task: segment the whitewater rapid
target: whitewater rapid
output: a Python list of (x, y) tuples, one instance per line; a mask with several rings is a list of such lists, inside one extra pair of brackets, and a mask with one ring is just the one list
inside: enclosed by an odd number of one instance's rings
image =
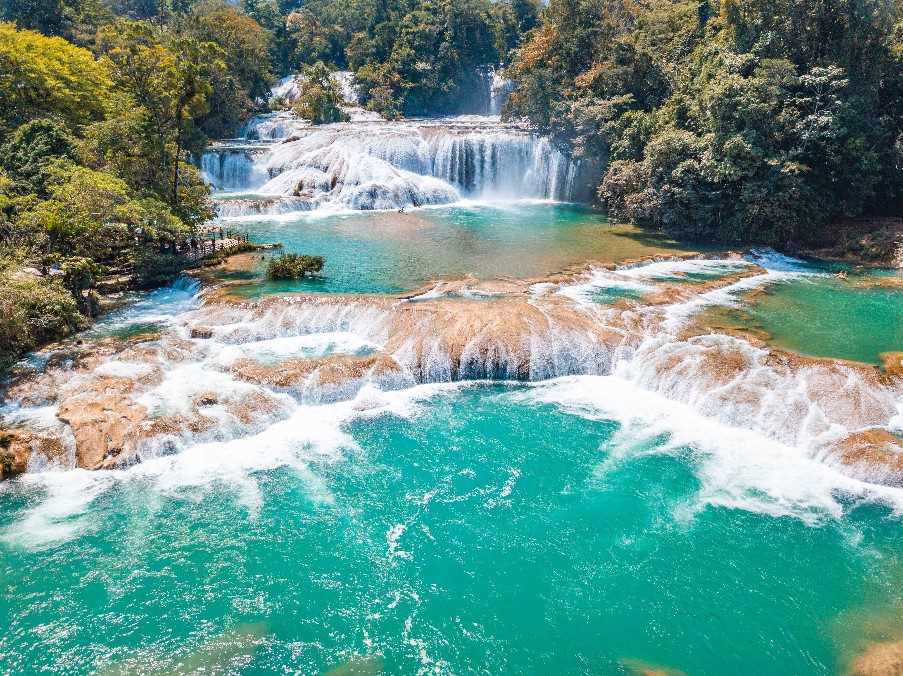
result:
[(571, 201), (579, 193), (579, 166), (545, 139), (515, 125), (501, 123), (497, 118), (469, 116), (437, 120), (383, 121), (358, 121), (313, 127), (294, 118), (290, 113), (279, 112), (255, 118), (244, 130), (248, 138), (216, 144), (202, 156), (202, 173), (218, 193), (218, 211), (221, 218), (252, 217), (322, 209), (383, 210), (455, 203), (463, 199), (501, 200), (523, 198)]
[[(21, 481), (44, 487), (47, 496), (2, 536), (35, 546), (80, 532), (77, 513), (99, 494), (121, 481), (151, 481), (165, 491), (217, 481), (233, 484), (254, 504), (256, 471), (286, 465), (309, 479), (316, 494), (328, 500), (313, 468), (321, 462), (335, 463), (360, 450), (344, 428), (358, 417), (412, 417), (429, 410), (430, 401), (489, 379), (531, 381), (502, 395), (525, 406), (552, 404), (575, 415), (617, 422), (621, 429), (606, 461), (614, 465), (638, 452), (689, 454), (701, 484), (688, 516), (710, 504), (799, 518), (809, 523), (842, 515), (849, 504), (874, 499), (903, 511), (903, 494), (895, 474), (884, 479), (881, 468), (845, 464), (834, 449), (852, 434), (874, 429), (903, 433), (903, 388), (880, 380), (875, 369), (786, 356), (739, 336), (692, 331), (694, 318), (702, 308), (737, 304), (744, 293), (800, 275), (822, 275), (781, 257), (668, 261), (611, 269), (595, 269), (567, 280), (526, 285), (512, 295), (510, 287), (448, 282), (409, 296), (277, 296), (240, 304), (208, 298), (192, 283), (161, 291), (103, 321), (95, 331), (114, 333), (152, 319), (160, 328), (160, 336), (86, 357), (75, 370), (36, 362), (45, 371), (17, 391), (2, 412), (6, 419), (60, 437), (68, 450), (64, 458), (35, 457)], [(92, 472), (72, 469), (75, 437), (56, 416), (68, 397), (127, 380), (131, 400), (147, 414), (135, 437), (135, 460), (122, 467)], [(602, 306), (592, 299), (598, 289), (636, 289), (654, 301)], [(705, 281), (687, 284), (687, 274)]]

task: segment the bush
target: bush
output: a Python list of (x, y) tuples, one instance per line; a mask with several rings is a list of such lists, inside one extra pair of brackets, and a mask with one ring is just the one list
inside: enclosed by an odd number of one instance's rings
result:
[(186, 267), (187, 259), (182, 256), (145, 249), (136, 254), (134, 262), (134, 268), (137, 285), (141, 288), (148, 289), (168, 284), (180, 274)]
[(60, 339), (70, 335), (84, 326), (85, 320), (79, 311), (76, 299), (58, 280), (45, 277), (18, 276), (11, 271), (0, 273), (0, 312), (4, 318), (0, 325), (0, 372), (7, 370), (23, 355), (44, 343)]
[(322, 269), (324, 264), (324, 257), (293, 254), (284, 254), (270, 260), (267, 269), (267, 278), (271, 280), (299, 279), (305, 276), (319, 273)]
[(343, 100), (339, 83), (333, 78), (330, 69), (321, 62), (305, 69), (301, 89), (293, 107), (295, 114), (315, 124), (324, 124), (349, 121), (349, 117), (342, 109)]

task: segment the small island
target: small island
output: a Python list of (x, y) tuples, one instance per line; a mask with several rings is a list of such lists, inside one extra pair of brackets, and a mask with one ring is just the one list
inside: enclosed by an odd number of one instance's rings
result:
[(324, 265), (324, 257), (289, 253), (285, 253), (275, 257), (271, 258), (267, 266), (266, 275), (268, 280), (289, 280), (298, 279), (319, 274), (322, 270)]

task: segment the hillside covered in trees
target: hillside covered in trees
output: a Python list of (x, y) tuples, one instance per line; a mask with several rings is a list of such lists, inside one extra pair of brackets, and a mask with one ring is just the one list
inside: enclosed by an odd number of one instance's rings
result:
[(0, 25), (0, 130), (0, 302), (5, 320), (0, 331), (0, 368), (40, 343), (71, 333), (99, 310), (94, 285), (101, 274), (122, 269), (133, 271), (139, 283), (152, 284), (167, 267), (175, 269), (176, 251), (199, 226), (213, 216), (209, 192), (191, 158), (199, 155), (210, 137), (227, 133), (258, 107), (271, 82), (268, 33), (239, 9), (214, 1), (168, 17), (164, 24), (134, 18), (104, 4), (71, 6), (11, 3), (6, 6), (21, 12)]
[(369, 108), (388, 117), (456, 113), (466, 109), (483, 88), (486, 69), (505, 65), (525, 33), (537, 25), (540, 9), (539, 0), (355, 0), (336, 2), (331, 0), (285, 1), (278, 6), (258, 0), (249, 0), (245, 6), (249, 14), (270, 30), (274, 37), (274, 59), (278, 71), (286, 73), (300, 71), (305, 66), (322, 62), (333, 69), (353, 71), (362, 102)]
[(899, 214), (903, 184), (903, 10), (892, 0), (553, 0), (508, 70), (518, 86), (509, 103), (508, 115), (525, 117), (597, 168), (599, 199), (614, 218), (626, 219), (679, 236), (718, 241), (767, 243), (783, 246), (831, 241), (834, 224), (843, 219)]

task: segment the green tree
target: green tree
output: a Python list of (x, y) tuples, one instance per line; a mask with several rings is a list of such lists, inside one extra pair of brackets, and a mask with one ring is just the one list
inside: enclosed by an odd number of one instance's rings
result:
[(143, 152), (154, 159), (152, 183), (158, 195), (164, 196), (178, 213), (180, 207), (181, 187), (186, 184), (182, 179), (192, 175), (184, 170), (189, 150), (199, 151), (204, 143), (203, 137), (195, 134), (195, 121), (208, 112), (208, 103), (212, 90), (211, 79), (225, 69), (221, 50), (213, 43), (200, 41), (188, 36), (162, 34), (166, 41), (160, 40), (161, 34), (145, 22), (122, 21), (103, 29), (99, 37), (99, 47), (110, 67), (114, 82), (141, 108), (141, 115), (130, 120), (140, 128)]
[(12, 23), (0, 23), (0, 123), (0, 131), (7, 133), (29, 120), (40, 117), (58, 116), (74, 129), (103, 118), (111, 99), (111, 80), (106, 64), (97, 62), (89, 51), (75, 46), (61, 38), (45, 36), (33, 31), (17, 30)]
[(8, 142), (0, 148), (0, 163), (17, 191), (42, 195), (45, 193), (48, 166), (53, 160), (62, 158), (76, 160), (76, 141), (64, 124), (55, 118), (39, 118), (22, 124), (11, 135)]
[(341, 89), (338, 82), (334, 79), (329, 68), (321, 62), (305, 68), (301, 76), (300, 93), (292, 108), (298, 116), (315, 124), (320, 124), (347, 121), (349, 116), (340, 108), (343, 102)]
[(237, 8), (220, 0), (206, 0), (194, 7), (185, 20), (185, 30), (201, 43), (215, 43), (222, 51), (222, 56), (226, 67), (212, 71), (210, 80), (212, 87), (208, 104), (209, 110), (200, 121), (200, 126), (205, 133), (212, 136), (221, 137), (234, 133), (242, 121), (258, 110), (257, 101), (264, 101), (274, 78), (270, 69), (270, 34), (253, 19)]

